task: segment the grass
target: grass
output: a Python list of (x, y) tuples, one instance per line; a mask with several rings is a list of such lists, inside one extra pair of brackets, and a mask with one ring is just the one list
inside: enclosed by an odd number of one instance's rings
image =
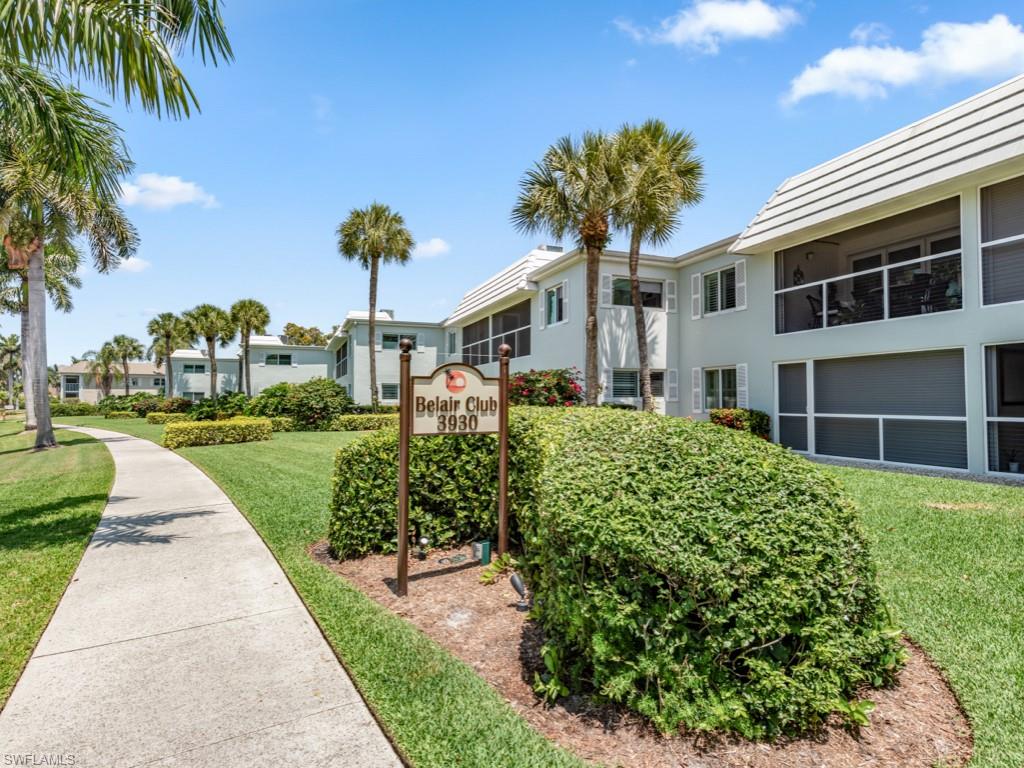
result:
[[(943, 670), (972, 721), (975, 740), (973, 766), (988, 768), (1018, 768), (1024, 764), (1024, 488), (858, 469), (832, 468), (860, 504), (864, 526), (873, 545), (882, 589), (898, 623), (920, 644)], [(954, 505), (958, 508), (934, 508), (928, 504)]]
[[(325, 535), (333, 451), (353, 437), (344, 433), (277, 433), (272, 442), (185, 449), (180, 452), (210, 474), (246, 514), (274, 552), (396, 742), (416, 767), (458, 765), (580, 765), (533, 732), (475, 673), (410, 626), (383, 609), (309, 558), (305, 548)], [(873, 545), (882, 588), (896, 619), (944, 671), (973, 723), (975, 741), (973, 768), (1016, 768), (1024, 763), (1024, 597), (1024, 489), (868, 470), (830, 467), (859, 502), (864, 528)], [(66, 419), (160, 440), (142, 433), (146, 425), (90, 418)], [(944, 510), (927, 504), (959, 505)]]
[(149, 440), (158, 444), (162, 444), (163, 425), (151, 424), (144, 419), (106, 419), (102, 416), (78, 416), (74, 417), (55, 417), (54, 422), (58, 424), (93, 427), (127, 434)]
[(22, 433), (22, 422), (0, 422), (0, 601), (0, 708), (4, 703), (51, 616), (99, 520), (114, 478), (114, 466), (106, 447), (81, 433), (60, 432), (57, 436), (63, 449), (34, 453), (34, 433)]

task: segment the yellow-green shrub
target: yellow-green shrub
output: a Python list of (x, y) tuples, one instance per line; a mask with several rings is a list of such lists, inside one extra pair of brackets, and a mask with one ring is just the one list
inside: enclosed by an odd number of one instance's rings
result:
[(165, 424), (163, 440), (165, 447), (170, 448), (237, 443), (268, 440), (272, 439), (272, 426), (270, 420), (265, 418), (237, 417), (231, 419), (216, 421), (179, 421)]
[(139, 416), (133, 411), (122, 411), (108, 411), (105, 415), (105, 419), (134, 419)]
[(271, 416), (270, 419), (273, 432), (288, 432), (295, 431), (295, 422), (292, 417), (284, 416)]
[(154, 411), (147, 414), (146, 419), (147, 423), (154, 424), (164, 424), (183, 421), (189, 421), (191, 417), (186, 413), (174, 413)]
[(331, 429), (335, 431), (364, 431), (377, 430), (397, 425), (399, 414), (394, 413), (386, 414), (347, 414), (336, 417), (331, 424)]

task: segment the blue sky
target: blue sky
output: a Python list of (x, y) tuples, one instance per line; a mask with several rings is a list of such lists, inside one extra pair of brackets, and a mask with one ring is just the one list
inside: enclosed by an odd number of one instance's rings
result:
[[(138, 168), (124, 192), (128, 211), (142, 235), (139, 261), (108, 276), (85, 270), (73, 314), (49, 314), (50, 362), (63, 361), (123, 332), (145, 339), (145, 323), (157, 311), (182, 311), (204, 301), (228, 307), (237, 298), (254, 297), (269, 305), (274, 332), (290, 321), (330, 329), (349, 309), (366, 307), (367, 274), (337, 255), (334, 230), (350, 209), (379, 199), (401, 211), (418, 242), (434, 242), (408, 266), (384, 269), (378, 302), (408, 319), (442, 319), (465, 292), (543, 239), (520, 236), (508, 223), (520, 176), (557, 137), (657, 117), (696, 136), (706, 169), (706, 200), (685, 213), (683, 227), (665, 254), (681, 252), (741, 230), (782, 179), (1024, 71), (1024, 11), (1007, 2), (792, 2), (728, 0), (477, 3), (296, 2), (227, 0), (224, 12), (237, 59), (232, 65), (206, 69), (191, 61), (184, 63), (203, 113), (177, 123), (113, 106)], [(5, 332), (17, 331), (15, 318), (6, 318)]]

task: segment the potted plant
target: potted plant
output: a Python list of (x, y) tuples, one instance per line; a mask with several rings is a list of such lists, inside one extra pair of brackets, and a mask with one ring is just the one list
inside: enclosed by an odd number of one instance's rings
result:
[(1011, 448), (1008, 453), (1008, 468), (1010, 473), (1020, 473), (1021, 469), (1020, 464), (1017, 458), (1017, 448)]

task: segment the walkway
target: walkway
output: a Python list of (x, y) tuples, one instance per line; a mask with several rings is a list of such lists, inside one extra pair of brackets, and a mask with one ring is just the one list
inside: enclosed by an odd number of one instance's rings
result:
[(116, 480), (101, 522), (66, 592), (0, 717), (0, 765), (17, 764), (10, 756), (34, 755), (37, 764), (100, 768), (139, 766), (229, 766), (270, 765), (390, 767), (402, 765), (274, 558), (239, 511), (212, 481), (185, 459), (150, 442), (110, 431), (82, 428), (108, 446), (116, 465)]

